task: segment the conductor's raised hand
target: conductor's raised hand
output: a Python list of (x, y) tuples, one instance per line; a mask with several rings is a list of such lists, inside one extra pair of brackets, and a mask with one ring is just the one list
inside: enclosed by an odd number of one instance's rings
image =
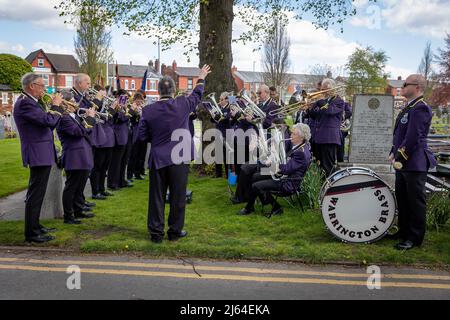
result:
[(199, 75), (199, 79), (202, 80), (204, 80), (207, 76), (210, 72), (211, 74), (211, 68), (210, 66), (205, 64), (200, 71)]

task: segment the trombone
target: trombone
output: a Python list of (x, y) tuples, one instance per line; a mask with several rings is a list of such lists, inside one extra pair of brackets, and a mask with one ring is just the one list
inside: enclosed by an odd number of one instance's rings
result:
[(338, 93), (347, 87), (345, 86), (339, 86), (334, 88), (307, 94), (302, 101), (297, 102), (284, 107), (279, 108), (268, 113), (272, 116), (287, 116), (298, 111), (304, 111), (312, 107), (317, 101), (324, 99), (329, 95), (334, 93)]

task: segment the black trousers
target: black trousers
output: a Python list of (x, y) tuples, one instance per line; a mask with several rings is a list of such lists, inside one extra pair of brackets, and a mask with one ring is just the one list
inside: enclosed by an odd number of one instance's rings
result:
[(332, 174), (335, 164), (336, 166), (337, 154), (337, 149), (338, 145), (334, 144), (316, 144), (317, 147), (318, 159), (320, 163), (321, 168), (325, 171), (326, 176), (328, 177)]
[(423, 172), (398, 172), (397, 170), (396, 174), (395, 191), (398, 208), (398, 212), (399, 234), (401, 239), (412, 241), (415, 245), (420, 246), (423, 242), (426, 229), (426, 200), (425, 185), (427, 177), (427, 173)]
[(106, 174), (111, 161), (112, 153), (112, 148), (97, 148), (93, 147), (94, 161), (94, 167), (90, 175), (90, 180), (92, 192), (93, 196), (98, 194), (105, 191), (105, 184)]
[(141, 147), (138, 156), (139, 160), (138, 169), (140, 174), (143, 175), (145, 174), (145, 161), (147, 153), (148, 147), (148, 143), (146, 142), (144, 142)]
[(112, 156), (110, 164), (108, 170), (108, 175), (107, 184), (108, 188), (116, 188), (120, 187), (121, 180), (120, 178), (121, 166), (125, 151), (126, 146), (120, 146), (117, 145), (113, 148), (112, 152)]
[(179, 165), (174, 165), (163, 168), (157, 170), (153, 168), (150, 171), (149, 205), (148, 208), (148, 229), (151, 237), (156, 239), (164, 237), (165, 217), (164, 213), (167, 188), (170, 192), (170, 208), (168, 220), (169, 228), (167, 234), (178, 236), (184, 227), (186, 200), (186, 192), (188, 179), (189, 167), (186, 163)]
[(132, 145), (131, 152), (130, 156), (128, 161), (127, 174), (128, 179), (132, 179), (134, 174), (135, 177), (141, 174), (142, 174), (142, 165), (143, 163), (142, 158), (142, 154), (144, 154), (144, 162), (145, 160), (145, 156), (147, 148), (147, 143), (145, 142), (137, 141)]
[(254, 173), (253, 178), (252, 185), (249, 191), (249, 198), (246, 206), (247, 210), (253, 210), (255, 202), (257, 197), (259, 197), (262, 204), (264, 205), (271, 204), (272, 206), (275, 204), (275, 200), (271, 193), (272, 192), (279, 192), (281, 189), (281, 181), (274, 181), (270, 175), (262, 175), (259, 173)]
[(73, 218), (74, 214), (82, 213), (82, 208), (79, 204), (83, 202), (83, 192), (90, 174), (90, 170), (67, 170), (66, 173), (66, 180), (65, 187), (63, 193), (63, 198), (64, 218), (65, 220)]
[(25, 215), (25, 238), (33, 237), (41, 234), (39, 221), (40, 217), (40, 213), (45, 195), (46, 190), (51, 170), (51, 166), (40, 166), (30, 168), (30, 175), (27, 194), (26, 196)]
[(258, 165), (254, 164), (245, 164), (241, 166), (241, 168), (240, 173), (238, 177), (238, 181), (236, 189), (236, 198), (240, 200), (242, 202), (247, 202), (249, 199), (249, 194), (251, 191), (251, 189), (253, 181), (253, 177), (255, 173), (257, 173), (258, 169)]
[(131, 133), (130, 135), (129, 133), (129, 137), (126, 147), (125, 145), (125, 149), (121, 164), (120, 165), (120, 182), (119, 187), (123, 187), (127, 185), (127, 175), (126, 177), (128, 164), (131, 154), (132, 146), (133, 146)]
[(346, 133), (342, 132), (341, 137), (341, 145), (337, 147), (337, 162), (344, 162), (345, 148), (345, 140), (348, 135), (347, 131)]

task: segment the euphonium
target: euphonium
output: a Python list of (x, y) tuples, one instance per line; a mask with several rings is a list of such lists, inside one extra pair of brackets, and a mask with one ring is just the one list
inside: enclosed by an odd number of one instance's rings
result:
[(266, 113), (261, 110), (251, 99), (246, 93), (245, 87), (244, 89), (243, 89), (239, 92), (238, 97), (244, 100), (247, 104), (246, 108), (244, 110), (246, 114), (250, 114), (254, 117), (253, 121), (259, 121), (263, 120), (266, 116)]
[(214, 92), (207, 95), (207, 100), (208, 98), (211, 102), (212, 109), (207, 108), (210, 113), (212, 118), (215, 120), (216, 117), (218, 116), (223, 119), (224, 115), (221, 109), (221, 108), (218, 104), (215, 98), (215, 92)]

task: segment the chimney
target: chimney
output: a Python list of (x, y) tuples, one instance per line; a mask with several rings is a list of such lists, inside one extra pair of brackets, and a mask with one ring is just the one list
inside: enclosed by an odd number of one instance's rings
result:
[(160, 67), (160, 63), (159, 59), (156, 59), (155, 62), (155, 68), (154, 68), (156, 73), (159, 74), (161, 72)]
[(132, 66), (132, 61), (130, 61), (130, 66)]
[(165, 64), (162, 64), (161, 69), (161, 73), (164, 77), (166, 74), (166, 68), (167, 68)]
[(234, 66), (233, 65), (232, 70), (233, 75), (236, 71), (237, 73), (237, 69), (238, 70), (236, 66)]
[(402, 76), (398, 76), (398, 80), (402, 80)]
[(174, 60), (172, 64), (173, 73), (174, 72), (178, 71), (177, 70), (177, 64), (175, 60)]
[(332, 72), (330, 71), (327, 72), (327, 77), (328, 79), (332, 79)]

